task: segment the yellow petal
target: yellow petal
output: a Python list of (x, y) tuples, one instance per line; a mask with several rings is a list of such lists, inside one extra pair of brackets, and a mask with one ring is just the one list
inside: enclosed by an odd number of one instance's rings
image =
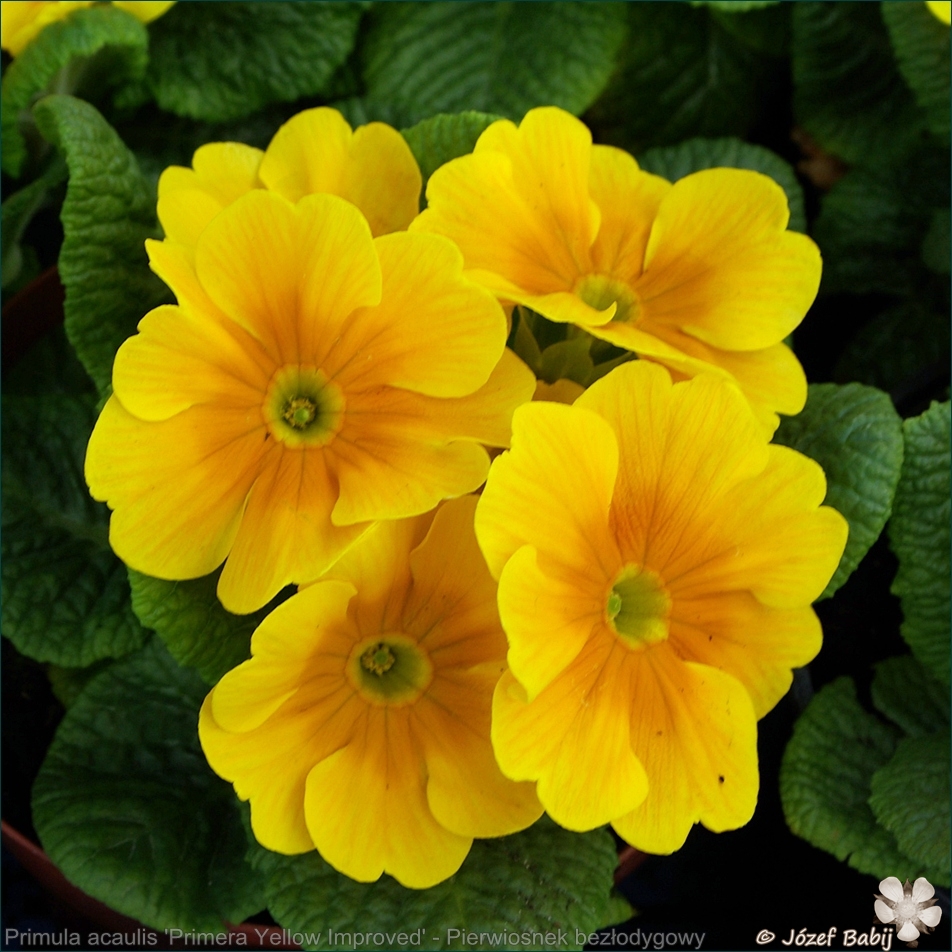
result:
[(785, 695), (792, 681), (792, 669), (808, 664), (819, 651), (822, 639), (821, 625), (812, 608), (774, 609), (762, 605), (748, 592), (720, 592), (696, 598), (681, 598), (674, 601), (669, 622), (671, 644), (681, 657), (717, 668), (731, 674), (743, 684), (753, 701), (756, 716), (759, 720)]
[(755, 808), (759, 783), (756, 740), (756, 721), (751, 700), (738, 680), (713, 668), (679, 660), (667, 644), (662, 644), (631, 658), (631, 744), (648, 775), (648, 796), (638, 808), (611, 821), (614, 829), (625, 840), (643, 851), (664, 854), (674, 852), (683, 844), (693, 824), (699, 821), (714, 832), (737, 828), (749, 821)]
[(163, 579), (189, 579), (208, 574), (223, 562), (236, 535), (246, 498), (263, 464), (264, 426), (259, 413), (199, 404), (165, 421), (147, 422), (134, 418), (113, 395), (106, 403), (90, 439), (84, 470), (91, 494), (114, 509), (110, 523), (110, 544), (122, 560), (139, 571)]
[(335, 502), (337, 488), (320, 450), (298, 450), (277, 449), (251, 490), (241, 524), (218, 584), (218, 596), (227, 610), (240, 614), (251, 612), (264, 605), (287, 584), (312, 582), (335, 561), (368, 527), (367, 523), (342, 527), (331, 524), (330, 514)]
[[(407, 888), (425, 889), (445, 880), (459, 869), (471, 845), (471, 838), (458, 836), (441, 826), (432, 815), (426, 799), (426, 773), (422, 752), (412, 735), (405, 712), (372, 707), (353, 742), (315, 765), (308, 775), (305, 797), (305, 814), (309, 832), (322, 857), (336, 869), (361, 882), (375, 881), (385, 870)], [(360, 792), (359, 802), (355, 802), (355, 790)]]
[(66, 17), (74, 10), (92, 6), (93, 0), (61, 0), (57, 2), (42, 0), (35, 2), (12, 2), (6, 1), (0, 7), (0, 46), (14, 56), (19, 55), (26, 46), (48, 25)]
[(320, 367), (348, 318), (358, 308), (376, 304), (380, 298), (380, 267), (366, 221), (352, 205), (332, 195), (312, 195), (293, 205), (271, 192), (254, 190), (224, 209), (205, 229), (196, 249), (196, 272), (206, 292), (222, 311), (256, 337), (282, 363), (309, 363)]
[(374, 240), (383, 276), (383, 291), (378, 306), (363, 309), (352, 316), (335, 346), (333, 373), (337, 384), (346, 390), (365, 390), (384, 385), (397, 387), (436, 397), (463, 397), (485, 384), (505, 348), (506, 324), (504, 311), (489, 293), (463, 277), (460, 252), (446, 239), (431, 235), (398, 233)]
[(587, 831), (633, 810), (645, 797), (649, 788), (642, 764), (632, 751), (629, 734), (631, 700), (627, 667), (622, 662), (627, 651), (616, 639), (592, 638), (566, 671), (552, 682), (533, 702), (528, 702), (510, 673), (502, 676), (494, 694), (492, 738), (497, 758), (504, 773), (514, 779), (538, 779), (537, 796), (554, 821), (570, 830)]
[(571, 404), (581, 395), (585, 388), (571, 380), (562, 378), (549, 385), (543, 380), (537, 381), (533, 400)]
[(930, 11), (942, 22), (948, 25), (952, 22), (952, 4), (947, 0), (927, 0), (927, 5)]
[(589, 578), (611, 579), (619, 567), (617, 550), (608, 529), (608, 512), (618, 467), (617, 439), (609, 426), (591, 411), (554, 403), (536, 402), (519, 407), (514, 414), (512, 449), (495, 460), (478, 506), (475, 523), (477, 537), (492, 574), (498, 578), (506, 561), (523, 545), (533, 545), (545, 559), (553, 559)]
[(642, 315), (652, 322), (673, 325), (718, 348), (734, 350), (760, 350), (780, 342), (800, 323), (817, 294), (821, 269), (820, 254), (815, 244), (802, 234), (785, 231), (790, 214), (782, 188), (765, 175), (745, 170), (718, 168), (694, 173), (676, 182), (660, 204), (645, 254), (644, 273), (634, 286)]
[(620, 149), (597, 145), (592, 148), (589, 188), (591, 196), (601, 212), (601, 225), (591, 251), (592, 268), (595, 273), (609, 275), (626, 282), (632, 282), (641, 276), (649, 234), (660, 203), (672, 187), (665, 179), (640, 170), (634, 158)]

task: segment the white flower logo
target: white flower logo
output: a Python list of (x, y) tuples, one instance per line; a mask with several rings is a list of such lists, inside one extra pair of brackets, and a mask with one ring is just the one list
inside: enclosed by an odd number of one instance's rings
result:
[(911, 886), (908, 880), (902, 885), (897, 877), (889, 877), (880, 882), (881, 895), (877, 893), (874, 908), (877, 917), (881, 923), (895, 923), (897, 930), (897, 938), (915, 949), (921, 933), (931, 933), (941, 919), (941, 909), (935, 905), (934, 888), (924, 877), (920, 877)]

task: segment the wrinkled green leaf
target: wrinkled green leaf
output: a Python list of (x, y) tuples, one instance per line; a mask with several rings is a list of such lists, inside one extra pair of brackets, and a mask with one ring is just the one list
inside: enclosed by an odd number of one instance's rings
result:
[(789, 229), (805, 233), (806, 225), (803, 191), (790, 165), (768, 149), (733, 138), (707, 139), (695, 138), (674, 146), (651, 149), (642, 154), (638, 159), (640, 167), (647, 171), (661, 176), (673, 182), (691, 173), (709, 168), (726, 167), (752, 170), (769, 176), (784, 189), (790, 209)]
[(223, 921), (239, 922), (264, 906), (260, 879), (245, 861), (246, 838), (231, 786), (215, 776), (205, 762), (197, 737), (198, 710), (207, 689), (195, 673), (178, 667), (155, 638), (145, 649), (109, 667), (88, 684), (62, 720), (33, 788), (33, 821), (47, 854), (70, 881), (107, 905), (152, 927), (223, 932)]
[(179, 664), (195, 667), (208, 684), (214, 684), (228, 671), (250, 657), (250, 639), (255, 628), (276, 605), (277, 599), (251, 615), (234, 615), (223, 608), (216, 595), (219, 572), (199, 579), (180, 581), (167, 581), (153, 578), (130, 569), (129, 578), (132, 590), (132, 607), (143, 626), (156, 632)]
[(890, 543), (899, 560), (899, 567), (891, 591), (900, 597), (904, 617), (901, 632), (916, 657), (945, 684), (949, 684), (950, 642), (950, 403), (934, 403), (923, 415), (904, 421), (905, 455), (889, 528)]
[(931, 131), (938, 137), (947, 141), (950, 133), (950, 44), (949, 27), (940, 21), (930, 12), (925, 3), (895, 2), (882, 2), (882, 14), (894, 50), (897, 66), (924, 112)]
[(877, 823), (868, 801), (873, 774), (894, 754), (899, 732), (864, 710), (857, 701), (853, 680), (843, 677), (827, 685), (815, 695), (797, 722), (783, 757), (779, 779), (781, 799), (786, 820), (794, 833), (865, 874), (914, 878), (927, 872), (921, 864), (901, 853), (892, 835)]
[(879, 823), (893, 834), (900, 849), (925, 867), (942, 873), (942, 878), (933, 881), (946, 886), (950, 881), (950, 741), (950, 734), (948, 730), (935, 735), (900, 740), (892, 759), (873, 774), (869, 804)]
[(844, 351), (835, 368), (834, 375), (839, 382), (858, 381), (892, 392), (916, 374), (933, 364), (947, 362), (952, 341), (948, 316), (929, 303), (914, 299), (905, 301), (879, 315), (859, 331)]
[(352, 50), (365, 4), (342, 2), (299, 3), (287, 2), (229, 3), (188, 2), (178, 4), (151, 27), (151, 53), (147, 81), (159, 105), (167, 111), (194, 118), (220, 122), (248, 115), (271, 102), (285, 102), (320, 94)]
[(3, 402), (3, 437), (2, 630), (23, 655), (68, 667), (84, 667), (102, 658), (123, 656), (144, 644), (145, 634), (132, 614), (124, 568), (108, 547), (108, 511), (90, 498), (83, 477), (84, 450), (96, 415), (93, 395), (71, 396), (52, 393), (39, 396), (5, 396)]
[(112, 659), (103, 659), (87, 667), (76, 668), (47, 665), (47, 674), (53, 694), (65, 709), (70, 709), (89, 682), (113, 663)]
[(792, 60), (794, 84), (793, 107), (797, 120), (823, 149), (851, 162), (861, 162), (871, 157), (902, 154), (922, 136), (924, 118), (914, 98), (900, 77), (878, 3), (799, 2), (792, 5)]
[(424, 192), (428, 179), (437, 168), (454, 158), (471, 153), (481, 133), (501, 116), (471, 111), (451, 115), (438, 115), (418, 123), (402, 132), (420, 167), (423, 178)]
[(15, 176), (20, 174), (28, 153), (23, 131), (31, 125), (29, 109), (44, 92), (73, 92), (81, 90), (88, 96), (104, 85), (112, 85), (143, 75), (147, 62), (148, 35), (144, 26), (133, 16), (112, 6), (98, 5), (92, 8), (73, 11), (69, 16), (44, 28), (11, 63), (4, 75), (1, 95), (3, 171)]
[(83, 364), (102, 394), (109, 393), (113, 358), (120, 344), (134, 332), (138, 322), (150, 308), (171, 298), (167, 288), (148, 268), (144, 239), (161, 237), (156, 221), (156, 199), (132, 155), (101, 115), (89, 104), (67, 96), (49, 96), (34, 108), (35, 119), (43, 135), (61, 149), (71, 173), (61, 216), (65, 236), (59, 258), (59, 274), (66, 291), (65, 309), (67, 334)]
[[(684, 4), (653, 3), (629, 3), (627, 7), (630, 37), (621, 54), (619, 66), (607, 90), (588, 115), (603, 140), (637, 152), (649, 146), (673, 144), (692, 136), (745, 135), (752, 126), (780, 69), (780, 60), (767, 56), (736, 36), (734, 28), (728, 29), (716, 13)], [(775, 13), (769, 10), (742, 15), (757, 18)]]
[(579, 115), (598, 97), (612, 73), (616, 56), (625, 38), (625, 4), (584, 2), (490, 3), (425, 3), (385, 3), (374, 6), (362, 56), (367, 99), (391, 106), (391, 121), (400, 126), (411, 125), (435, 114), (475, 110), (502, 115), (517, 121), (534, 106), (555, 105)]
[(902, 423), (887, 394), (874, 388), (855, 384), (815, 384), (810, 386), (807, 405), (798, 416), (783, 418), (773, 442), (789, 446), (810, 457), (822, 466), (827, 478), (826, 503), (840, 512), (849, 522), (849, 537), (841, 562), (820, 598), (829, 597), (844, 583), (879, 536), (889, 516), (903, 460)]
[[(283, 856), (252, 845), (253, 865), (265, 875), (269, 910), (278, 923), (292, 931), (322, 936), (303, 947), (325, 949), (352, 948), (345, 940), (334, 940), (327, 932), (330, 924), (336, 933), (422, 931), (422, 948), (441, 948), (447, 942), (447, 928), (490, 933), (533, 931), (557, 933), (560, 928), (569, 934), (559, 947), (577, 950), (575, 929), (588, 934), (601, 926), (615, 909), (611, 904), (612, 874), (617, 861), (613, 841), (605, 830), (580, 835), (561, 829), (545, 817), (524, 832), (497, 839), (476, 840), (459, 873), (429, 890), (407, 890), (385, 874), (377, 883), (360, 884), (336, 872), (314, 852), (296, 856)], [(475, 949), (509, 949), (514, 947), (505, 939), (468, 946)]]
[(950, 720), (948, 689), (912, 656), (903, 656), (888, 659), (876, 665), (871, 691), (872, 699), (875, 707), (898, 725), (911, 737), (920, 737), (948, 729)]

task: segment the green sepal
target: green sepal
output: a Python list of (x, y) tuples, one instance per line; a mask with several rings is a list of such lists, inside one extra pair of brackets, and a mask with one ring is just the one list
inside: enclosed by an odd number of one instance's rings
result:
[(855, 384), (815, 384), (810, 386), (806, 408), (796, 417), (783, 417), (773, 442), (791, 447), (812, 458), (823, 467), (827, 480), (826, 504), (840, 512), (849, 522), (849, 537), (839, 566), (819, 599), (828, 598), (847, 580), (880, 534), (889, 517), (903, 461), (902, 423), (887, 394), (874, 388)]

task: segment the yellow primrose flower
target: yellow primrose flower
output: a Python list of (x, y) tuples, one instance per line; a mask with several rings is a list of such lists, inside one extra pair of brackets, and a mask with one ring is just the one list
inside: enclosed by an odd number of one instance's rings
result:
[(252, 191), (223, 210), (200, 235), (192, 263), (185, 250), (171, 242), (146, 242), (152, 268), (174, 290), (179, 304), (151, 310), (116, 354), (111, 395), (94, 429), (86, 456), (86, 476), (92, 495), (111, 506), (110, 541), (117, 554), (133, 568), (163, 579), (188, 579), (208, 574), (228, 557), (217, 588), (224, 607), (239, 614), (256, 610), (287, 584), (315, 580), (374, 520), (402, 518), (428, 511), (441, 500), (473, 491), (484, 481), (490, 461), (482, 445), (507, 446), (512, 410), (534, 393), (534, 375), (506, 349), (506, 316), (491, 294), (462, 277), (462, 258), (450, 241), (436, 236), (400, 233), (373, 239), (360, 211), (335, 195), (311, 195), (294, 204), (270, 191)]
[(462, 250), (468, 274), (505, 300), (522, 304), (553, 321), (574, 323), (597, 337), (667, 366), (682, 379), (707, 370), (737, 382), (766, 427), (777, 428), (776, 411), (792, 415), (804, 408), (807, 382), (798, 361), (782, 341), (803, 319), (818, 290), (821, 267), (819, 251), (809, 237), (786, 230), (790, 212), (783, 190), (770, 178), (751, 171), (721, 168), (693, 173), (673, 184), (639, 169), (635, 159), (619, 149), (593, 144), (587, 127), (560, 108), (531, 109), (518, 128), (506, 119), (492, 124), (480, 136), (473, 153), (447, 163), (433, 174), (427, 185), (428, 207), (413, 224), (412, 230), (435, 232), (452, 238)]
[(572, 406), (536, 401), (515, 411), (511, 450), (495, 460), (477, 510), (475, 531), (493, 576), (499, 580), (499, 611), (509, 641), (508, 668), (494, 694), (492, 741), (502, 772), (513, 780), (536, 780), (539, 799), (554, 820), (572, 830), (587, 830), (609, 822), (624, 840), (647, 852), (668, 853), (678, 849), (698, 820), (714, 832), (737, 828), (751, 819), (758, 792), (756, 723), (789, 689), (792, 668), (809, 662), (821, 647), (821, 628), (811, 606), (837, 567), (848, 533), (841, 514), (821, 504), (827, 487), (819, 465), (789, 448), (770, 444), (736, 387), (709, 373), (675, 384), (665, 369), (642, 360), (621, 365), (589, 388)]
[(252, 658), (222, 678), (202, 707), (199, 734), (209, 762), (251, 805), (252, 828), (263, 846), (288, 855), (317, 848), (327, 862), (355, 880), (374, 881), (385, 871), (409, 888), (429, 888), (457, 872), (475, 837), (501, 836), (527, 827), (543, 813), (531, 785), (506, 781), (494, 760), (490, 739), (491, 693), (505, 665), (506, 643), (495, 604), (495, 586), (477, 546), (473, 530), (474, 496), (445, 503), (436, 513), (374, 526), (334, 567), (330, 574), (283, 603), (263, 621), (252, 638)]
[(265, 152), (240, 143), (209, 143), (197, 149), (191, 168), (173, 166), (163, 171), (158, 184), (158, 216), (168, 239), (192, 248), (211, 219), (232, 202), (252, 189), (265, 188), (295, 202), (309, 194), (328, 193), (340, 196), (357, 206), (368, 220), (374, 237), (405, 229), (418, 212), (422, 178), (414, 156), (400, 132), (378, 121), (353, 130), (338, 111), (323, 106), (299, 113), (279, 128)]
[[(92, 6), (94, 0), (17, 0), (4, 0), (0, 5), (0, 47), (15, 56), (20, 54), (25, 47), (49, 24), (65, 18), (74, 10)], [(175, 0), (155, 0), (139, 2), (132, 0), (113, 0), (113, 5), (128, 12), (144, 23), (150, 22), (165, 13), (173, 4)]]
[(940, 20), (947, 25), (952, 24), (952, 2), (949, 0), (927, 0), (926, 4), (931, 12)]

